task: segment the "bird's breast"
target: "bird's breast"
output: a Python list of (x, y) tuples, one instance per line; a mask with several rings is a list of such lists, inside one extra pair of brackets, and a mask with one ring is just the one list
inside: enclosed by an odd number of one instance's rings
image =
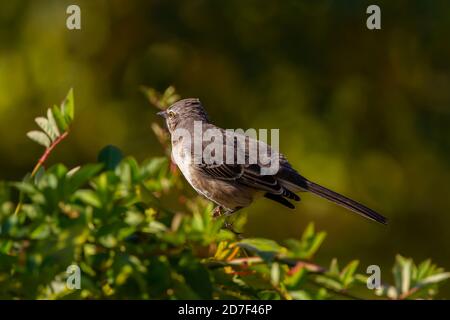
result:
[(178, 144), (173, 145), (172, 152), (172, 158), (174, 162), (175, 162), (182, 173), (187, 180), (192, 186), (191, 165), (191, 154), (185, 150), (184, 149), (182, 144), (180, 143), (176, 143)]

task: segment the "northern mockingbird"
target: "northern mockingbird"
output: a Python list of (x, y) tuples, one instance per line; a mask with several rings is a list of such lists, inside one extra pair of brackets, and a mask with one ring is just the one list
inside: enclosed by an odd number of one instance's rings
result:
[[(290, 165), (285, 156), (279, 153), (265, 143), (251, 137), (219, 128), (211, 123), (199, 99), (190, 98), (178, 101), (165, 110), (157, 113), (165, 118), (167, 127), (171, 135), (172, 151), (172, 158), (192, 187), (200, 194), (217, 204), (214, 214), (230, 214), (250, 205), (258, 196), (264, 196), (289, 208), (295, 208), (289, 200), (299, 201), (300, 197), (296, 193), (302, 191), (308, 191), (370, 219), (383, 224), (387, 224), (387, 219), (369, 208), (355, 201), (319, 185), (307, 179), (301, 175)], [(264, 149), (270, 157), (270, 161), (263, 164), (261, 160), (251, 162), (250, 156), (252, 151)], [(273, 164), (277, 160), (277, 170), (268, 174), (261, 173)], [(196, 129), (201, 129), (201, 134), (195, 133)], [(217, 157), (223, 151), (222, 159)], [(205, 134), (211, 139), (204, 139)], [(238, 162), (239, 157), (245, 161)]]

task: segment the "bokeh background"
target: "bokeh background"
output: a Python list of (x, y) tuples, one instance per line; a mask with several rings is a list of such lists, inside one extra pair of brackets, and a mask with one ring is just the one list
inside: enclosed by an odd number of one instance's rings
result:
[[(308, 178), (365, 203), (390, 218), (390, 225), (383, 227), (369, 222), (312, 195), (305, 195), (294, 212), (266, 199), (261, 200), (248, 209), (247, 235), (279, 240), (299, 236), (308, 221), (315, 221), (317, 228), (328, 231), (328, 237), (318, 257), (318, 261), (361, 259), (363, 265), (379, 264), (387, 278), (396, 253), (412, 257), (417, 261), (429, 258), (450, 270), (450, 22), (450, 1), (376, 1), (382, 11), (382, 30), (370, 31), (366, 28), (366, 7), (375, 1), (242, 1), (107, 1), (13, 0), (0, 3), (0, 179), (20, 180), (30, 170), (43, 149), (24, 136), (27, 131), (36, 128), (32, 119), (54, 103), (62, 100), (70, 87), (75, 87), (76, 117), (71, 137), (51, 156), (50, 163), (63, 162), (69, 166), (95, 161), (99, 148), (111, 143), (140, 160), (164, 154), (149, 125), (158, 118), (138, 88), (144, 84), (162, 90), (172, 84), (183, 97), (199, 97), (215, 123), (226, 128), (280, 128), (281, 149), (300, 172)], [(81, 6), (82, 31), (71, 31), (66, 28), (66, 9), (71, 3)], [(450, 288), (447, 283), (442, 295), (450, 298)]]

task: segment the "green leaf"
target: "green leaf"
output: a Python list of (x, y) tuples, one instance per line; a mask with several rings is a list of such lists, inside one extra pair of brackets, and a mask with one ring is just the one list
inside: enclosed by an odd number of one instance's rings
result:
[(406, 293), (410, 290), (411, 282), (412, 260), (410, 259), (405, 258), (399, 255), (397, 255), (397, 261), (395, 266), (394, 267), (394, 272), (396, 280), (396, 286), (398, 290), (402, 293)]
[(71, 193), (73, 192), (84, 185), (91, 178), (101, 171), (102, 167), (102, 164), (89, 164), (84, 166), (83, 166), (70, 176), (69, 181), (70, 188), (69, 192)]
[(73, 88), (71, 88), (68, 93), (63, 103), (62, 102), (61, 111), (63, 116), (66, 121), (66, 123), (70, 124), (73, 121), (74, 117), (74, 99)]
[(316, 282), (320, 284), (326, 286), (324, 287), (332, 289), (340, 291), (344, 288), (343, 287), (341, 283), (336, 279), (334, 277), (330, 277), (325, 275), (318, 275), (316, 278)]
[(312, 299), (311, 295), (307, 292), (303, 290), (298, 290), (294, 291), (291, 291), (289, 292), (293, 299), (298, 300), (310, 300)]
[(336, 258), (333, 258), (330, 265), (329, 269), (329, 273), (331, 274), (338, 275), (339, 273), (339, 267), (338, 262)]
[(260, 251), (274, 252), (278, 253), (279, 252), (283, 249), (279, 244), (272, 240), (260, 238), (249, 238), (243, 240), (238, 243), (238, 245), (242, 246), (246, 246), (249, 248), (253, 248)]
[(146, 233), (155, 234), (163, 232), (166, 232), (168, 229), (165, 225), (157, 221), (151, 221), (148, 225), (144, 227), (141, 231)]
[(420, 286), (424, 286), (426, 285), (435, 284), (441, 282), (450, 278), (450, 272), (446, 272), (444, 273), (440, 273), (432, 275), (418, 282), (419, 287)]
[(104, 164), (106, 170), (114, 170), (120, 162), (122, 160), (123, 156), (122, 152), (117, 147), (110, 145), (109, 145), (105, 147), (99, 152), (98, 158), (98, 162), (100, 162)]
[(359, 261), (357, 260), (352, 260), (341, 272), (341, 278), (342, 282), (344, 285), (346, 287), (352, 283), (354, 274), (359, 264)]
[(314, 223), (310, 223), (305, 230), (300, 241), (296, 239), (289, 239), (285, 241), (287, 247), (291, 250), (289, 254), (292, 258), (311, 259), (318, 250), (326, 237), (326, 233), (324, 232), (315, 233)]
[(80, 200), (86, 204), (97, 208), (101, 208), (102, 204), (102, 203), (98, 195), (92, 190), (77, 190), (74, 195), (75, 198)]
[(50, 229), (48, 225), (44, 223), (40, 225), (35, 229), (31, 232), (30, 237), (32, 239), (43, 239), (47, 237), (50, 233)]
[(288, 274), (285, 279), (284, 283), (287, 287), (289, 290), (293, 290), (300, 289), (303, 284), (306, 280), (307, 279), (308, 271), (304, 268), (300, 268), (300, 269), (292, 274)]
[(428, 259), (424, 261), (417, 267), (417, 271), (416, 278), (417, 280), (421, 280), (422, 279), (428, 275), (431, 267), (431, 259)]
[(44, 133), (40, 131), (31, 131), (27, 133), (27, 136), (32, 140), (36, 142), (41, 145), (45, 146), (47, 148), (50, 146), (51, 142), (48, 136)]
[(36, 173), (34, 177), (34, 182), (37, 186), (39, 182), (42, 178), (45, 173), (45, 171), (44, 167), (41, 166)]
[(67, 131), (68, 127), (68, 125), (58, 106), (54, 105), (52, 109), (52, 113), (59, 129), (60, 130), (64, 132)]
[(9, 240), (5, 240), (4, 242), (0, 241), (0, 254), (8, 254), (14, 243), (13, 241)]
[(280, 281), (280, 265), (277, 263), (273, 263), (271, 267), (271, 281), (273, 285), (278, 286)]
[(257, 254), (264, 260), (269, 262), (273, 260), (278, 254), (286, 252), (286, 249), (277, 244), (275, 241), (266, 239), (258, 238), (251, 238), (245, 239), (240, 241), (237, 245), (248, 250)]

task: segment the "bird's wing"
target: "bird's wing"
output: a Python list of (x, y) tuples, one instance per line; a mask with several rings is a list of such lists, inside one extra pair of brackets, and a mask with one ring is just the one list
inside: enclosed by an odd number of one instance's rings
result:
[(260, 169), (258, 165), (239, 165), (217, 164), (212, 165), (200, 164), (196, 165), (196, 169), (204, 175), (210, 178), (228, 181), (236, 183), (275, 195), (277, 195), (298, 201), (301, 199), (294, 193), (281, 184), (275, 176), (267, 175), (260, 175)]
[[(268, 192), (277, 195), (281, 195), (298, 201), (299, 197), (282, 185), (276, 175), (261, 175), (261, 169), (263, 165), (259, 163), (255, 164), (249, 164), (250, 152), (258, 152), (262, 144), (269, 153), (273, 151), (268, 145), (261, 141), (256, 140), (248, 136), (244, 136), (237, 133), (233, 133), (210, 126), (214, 129), (218, 129), (223, 135), (222, 141), (203, 141), (203, 151), (207, 147), (215, 146), (218, 151), (222, 147), (224, 156), (230, 149), (236, 152), (243, 151), (244, 164), (237, 164), (237, 154), (235, 154), (233, 163), (229, 164), (224, 162), (208, 164), (211, 161), (206, 161), (202, 153), (202, 163), (195, 165), (197, 170), (208, 177), (221, 180), (231, 181), (262, 191)], [(203, 129), (209, 129), (208, 125)]]
[(276, 194), (283, 194), (283, 188), (273, 176), (260, 176), (256, 165), (241, 165), (231, 164), (231, 165), (223, 163), (224, 164), (215, 164), (211, 165), (205, 164), (200, 164), (196, 165), (197, 170), (208, 177), (216, 179), (236, 182), (258, 190), (264, 191)]

